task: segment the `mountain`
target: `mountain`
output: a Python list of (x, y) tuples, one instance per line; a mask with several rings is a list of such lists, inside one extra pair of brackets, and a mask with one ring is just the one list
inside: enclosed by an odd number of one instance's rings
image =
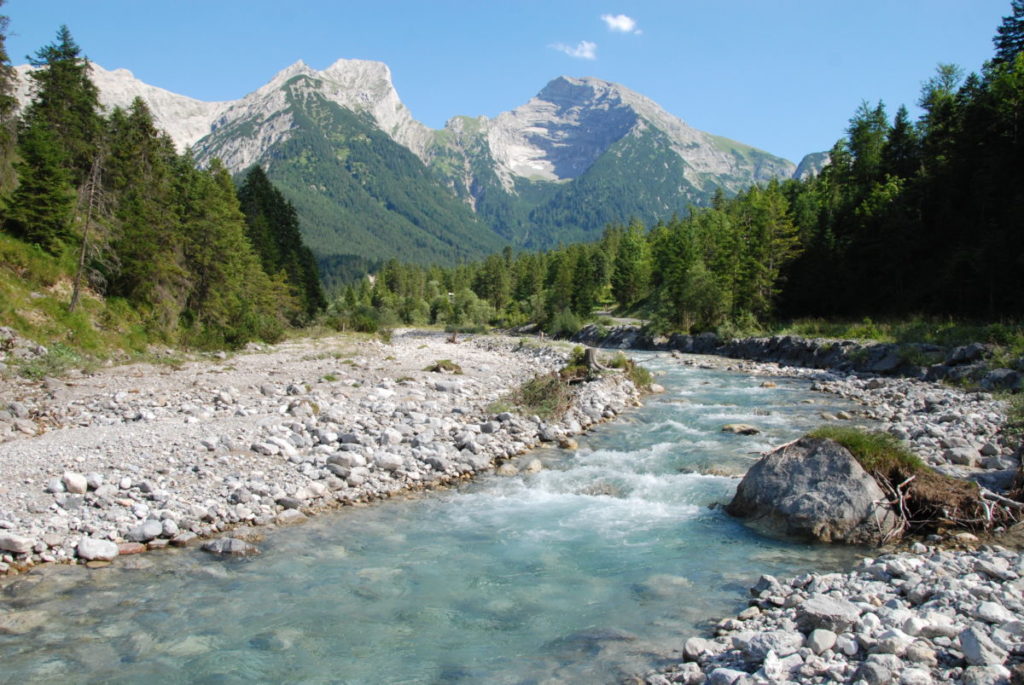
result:
[(795, 167), (791, 162), (734, 141), (696, 130), (649, 99), (622, 86), (593, 78), (562, 77), (556, 78), (527, 103), (492, 120), (457, 117), (436, 135), (424, 158), (436, 175), (504, 237), (528, 247), (546, 247), (560, 241), (591, 239), (607, 224), (635, 218), (648, 222), (686, 212), (689, 205), (707, 203), (719, 187), (730, 194), (757, 182), (790, 177)]
[[(91, 77), (99, 92), (100, 104), (109, 109), (116, 107), (127, 108), (136, 97), (141, 97), (148, 105), (158, 126), (169, 134), (180, 152), (211, 131), (211, 125), (232, 102), (205, 102), (171, 92), (145, 83), (137, 78), (127, 69), (107, 70), (92, 62), (91, 67)], [(16, 97), (23, 106), (31, 99), (31, 81), (26, 75), (34, 68), (28, 65), (15, 66), (17, 78)]]
[(799, 180), (805, 180), (819, 175), (824, 168), (830, 161), (830, 153), (826, 151), (806, 154), (798, 165), (796, 170), (793, 174), (793, 178)]
[[(409, 261), (450, 263), (487, 254), (507, 245), (541, 249), (562, 242), (595, 239), (607, 224), (639, 219), (647, 223), (688, 211), (688, 206), (706, 204), (719, 188), (730, 195), (754, 183), (793, 176), (793, 163), (738, 142), (694, 129), (647, 98), (618, 84), (591, 78), (557, 77), (527, 103), (493, 118), (455, 116), (439, 131), (419, 123), (399, 99), (386, 64), (360, 60), (339, 60), (326, 69), (317, 71), (300, 61), (278, 73), (265, 85), (237, 101), (205, 103), (144, 84), (126, 70), (107, 71), (93, 64), (93, 74), (105, 106), (125, 106), (140, 95), (180, 148), (191, 145), (200, 163), (218, 157), (236, 174), (256, 163), (297, 207), (305, 240), (324, 265), (365, 264), (365, 260), (396, 258)], [(24, 101), (28, 91), (22, 85), (18, 97)]]

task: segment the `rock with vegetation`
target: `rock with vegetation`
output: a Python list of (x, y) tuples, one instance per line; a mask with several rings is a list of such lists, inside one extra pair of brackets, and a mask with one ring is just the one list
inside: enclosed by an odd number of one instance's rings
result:
[(750, 520), (758, 526), (784, 535), (811, 539), (816, 541), (858, 544), (880, 543), (897, 530), (898, 521), (878, 484), (849, 451), (837, 442), (825, 439), (804, 438), (774, 451), (764, 457), (751, 468), (738, 486), (736, 494), (726, 509), (730, 514)]

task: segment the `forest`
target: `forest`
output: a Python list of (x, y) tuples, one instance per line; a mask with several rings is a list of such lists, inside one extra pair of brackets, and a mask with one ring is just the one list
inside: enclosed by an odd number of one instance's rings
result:
[(1020, 319), (1024, 306), (1024, 0), (1013, 0), (1010, 13), (996, 30), (994, 55), (979, 72), (966, 75), (956, 65), (942, 64), (923, 86), (918, 104), (923, 114), (914, 122), (903, 105), (891, 118), (884, 103), (863, 102), (849, 121), (846, 134), (829, 152), (830, 163), (815, 177), (756, 186), (729, 198), (717, 193), (708, 207), (691, 207), (689, 213), (646, 226), (638, 221), (608, 227), (599, 241), (535, 253), (503, 253), (452, 268), (429, 268), (388, 261), (371, 284), (367, 280), (347, 287), (329, 310), (339, 324), (370, 329), (380, 325), (433, 323), (456, 327), (537, 323), (554, 336), (570, 334), (602, 308), (645, 317), (653, 331), (749, 333), (773, 321), (806, 317), (846, 318), (927, 316), (990, 321)]
[[(70, 281), (66, 307), (67, 334), (49, 342), (84, 343), (88, 326), (73, 318), (77, 309), (98, 299), (104, 303), (97, 319), (98, 327), (127, 325), (137, 330), (139, 339), (198, 347), (234, 347), (252, 340), (277, 340), (287, 327), (307, 324), (326, 304), (312, 254), (302, 243), (296, 212), (258, 167), (249, 171), (238, 188), (226, 169), (216, 162), (201, 170), (188, 152), (179, 155), (167, 135), (157, 129), (145, 103), (138, 98), (126, 109), (102, 110), (86, 59), (66, 27), (59, 28), (55, 42), (40, 49), (31, 60), (32, 102), (20, 113), (14, 95), (16, 76), (0, 40), (0, 213), (5, 267), (29, 272), (27, 265), (48, 263), (55, 274), (50, 290), (66, 274)], [(21, 329), (33, 326), (0, 292), (3, 318)]]

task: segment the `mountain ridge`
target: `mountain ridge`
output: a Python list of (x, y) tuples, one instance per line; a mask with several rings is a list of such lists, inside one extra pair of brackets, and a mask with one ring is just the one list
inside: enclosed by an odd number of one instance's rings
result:
[[(797, 164), (745, 144), (693, 128), (649, 98), (622, 85), (592, 77), (556, 76), (526, 103), (494, 117), (455, 115), (440, 129), (432, 129), (415, 119), (400, 99), (386, 63), (341, 58), (321, 71), (300, 60), (277, 72), (268, 82), (237, 100), (207, 103), (145, 84), (128, 71), (91, 65), (104, 107), (127, 107), (135, 96), (142, 97), (180, 150), (190, 146), (200, 164), (219, 158), (236, 175), (259, 163), (297, 208), (305, 239), (322, 263), (355, 258), (453, 262), (478, 257), (507, 245), (540, 250), (562, 242), (595, 240), (607, 225), (638, 219), (648, 224), (709, 202), (718, 188), (731, 195), (755, 183), (792, 177)], [(30, 95), (23, 65), (17, 95), (23, 104)]]

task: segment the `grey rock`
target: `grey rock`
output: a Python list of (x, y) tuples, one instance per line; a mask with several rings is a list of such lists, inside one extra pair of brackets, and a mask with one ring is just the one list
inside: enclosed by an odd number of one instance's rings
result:
[(163, 525), (159, 520), (149, 519), (129, 531), (125, 535), (125, 539), (131, 542), (147, 542), (159, 537), (163, 534)]
[(256, 546), (237, 538), (226, 537), (208, 541), (202, 545), (202, 550), (215, 554), (225, 556), (252, 556), (258, 554), (259, 550)]
[(879, 664), (871, 662), (863, 662), (857, 669), (854, 675), (854, 680), (862, 680), (871, 685), (890, 685), (893, 681), (892, 674), (890, 670)]
[(983, 666), (1001, 665), (1006, 657), (1006, 652), (995, 644), (983, 631), (973, 627), (965, 630), (959, 634), (958, 639), (961, 649), (967, 662), (972, 665)]
[(766, 631), (755, 634), (742, 648), (746, 656), (759, 661), (764, 659), (770, 651), (780, 657), (784, 657), (794, 653), (804, 646), (804, 636), (797, 632), (777, 631)]
[(84, 537), (78, 542), (77, 549), (77, 553), (79, 557), (88, 561), (92, 560), (109, 561), (115, 559), (119, 554), (119, 549), (117, 544), (111, 541), (97, 539), (89, 537)]
[(0, 533), (0, 550), (11, 552), (17, 554), (26, 554), (31, 552), (35, 542), (33, 539), (7, 533)]
[(842, 633), (857, 623), (861, 613), (861, 609), (847, 600), (819, 594), (811, 596), (797, 607), (797, 620), (800, 625), (807, 630), (822, 628), (837, 633)]
[(404, 460), (400, 455), (384, 452), (374, 456), (374, 463), (380, 468), (391, 472), (396, 471), (404, 466)]
[(876, 482), (844, 447), (830, 440), (804, 438), (762, 458), (745, 475), (726, 511), (732, 515), (753, 520), (755, 524), (783, 534), (827, 542), (864, 543), (879, 543), (897, 524), (897, 519), (885, 503), (886, 497)]
[(826, 629), (818, 628), (811, 631), (807, 638), (807, 645), (816, 655), (820, 655), (821, 653), (834, 647), (838, 636), (835, 632)]

